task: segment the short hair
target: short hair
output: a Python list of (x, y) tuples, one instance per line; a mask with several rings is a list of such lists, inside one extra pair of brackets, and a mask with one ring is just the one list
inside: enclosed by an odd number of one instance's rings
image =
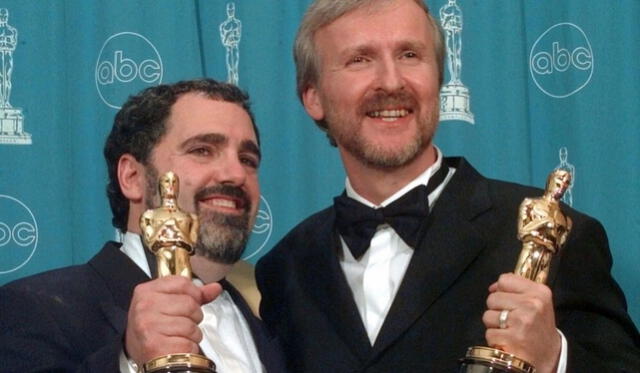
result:
[[(302, 95), (309, 86), (316, 83), (319, 77), (319, 58), (315, 47), (314, 38), (317, 31), (349, 12), (375, 3), (390, 2), (395, 0), (315, 0), (307, 9), (297, 33), (293, 51), (296, 68), (297, 90), (298, 97), (302, 102)], [(432, 27), (434, 32), (434, 43), (439, 75), (439, 85), (443, 84), (445, 49), (443, 34), (439, 24), (432, 16), (426, 4), (421, 0), (414, 0), (424, 11), (429, 23)], [(316, 121), (319, 127), (326, 131), (327, 127), (325, 121)]]
[(212, 79), (205, 78), (178, 82), (173, 84), (165, 84), (147, 88), (135, 95), (129, 97), (115, 117), (111, 131), (106, 140), (103, 153), (106, 161), (109, 179), (106, 190), (113, 216), (112, 225), (124, 233), (127, 229), (127, 224), (129, 209), (129, 202), (122, 192), (120, 187), (117, 173), (119, 160), (125, 154), (130, 154), (140, 163), (148, 165), (153, 148), (158, 144), (167, 131), (166, 123), (174, 103), (183, 95), (189, 93), (199, 93), (214, 100), (236, 103), (244, 109), (249, 116), (259, 145), (260, 144), (258, 128), (255, 123), (254, 116), (250, 109), (249, 96), (235, 85), (216, 81)]

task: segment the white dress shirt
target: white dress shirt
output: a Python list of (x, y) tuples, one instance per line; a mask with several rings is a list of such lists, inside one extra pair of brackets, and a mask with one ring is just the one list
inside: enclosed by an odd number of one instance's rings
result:
[[(260, 373), (264, 371), (253, 338), (246, 320), (227, 291), (224, 291), (213, 301), (202, 306), (204, 316), (203, 320), (199, 325), (203, 334), (203, 339), (199, 345), (202, 353), (214, 362), (218, 373)], [(150, 270), (139, 235), (127, 232), (123, 237), (123, 244), (120, 249), (128, 256), (151, 278)], [(136, 373), (136, 368), (127, 358), (123, 350), (120, 355), (120, 372), (125, 373)], [(203, 284), (200, 280), (194, 278), (194, 283), (199, 286)]]
[[(355, 259), (348, 248), (344, 240), (340, 237), (342, 253), (340, 260), (340, 264), (354, 297), (355, 302), (371, 343), (373, 345), (387, 315), (414, 252), (388, 224), (381, 224), (378, 228), (370, 243), (370, 247), (359, 260)], [(378, 205), (372, 203), (361, 196), (353, 189), (348, 178), (345, 183), (346, 195), (372, 208), (384, 207), (395, 201), (418, 185), (427, 185), (428, 181), (442, 166), (442, 152), (436, 147), (437, 161), (407, 185)], [(456, 170), (451, 167), (443, 182), (428, 195), (430, 211)], [(557, 373), (564, 373), (566, 369), (567, 344), (564, 335), (559, 331), (562, 338), (562, 350)]]

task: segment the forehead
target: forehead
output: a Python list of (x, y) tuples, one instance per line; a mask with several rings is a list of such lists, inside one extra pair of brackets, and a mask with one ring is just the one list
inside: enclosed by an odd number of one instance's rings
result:
[(178, 98), (172, 107), (167, 122), (167, 131), (165, 136), (169, 139), (173, 138), (180, 141), (199, 135), (207, 133), (215, 133), (222, 134), (233, 140), (250, 140), (258, 143), (249, 114), (239, 104), (210, 98), (200, 93), (187, 93)]
[[(413, 41), (426, 43), (432, 39), (432, 31), (428, 24), (427, 13), (413, 0), (400, 0), (396, 1), (380, 1), (372, 2), (354, 9), (318, 29), (313, 37), (319, 53), (328, 46), (340, 49), (356, 47), (360, 44), (378, 44), (382, 45), (387, 42), (398, 41)], [(325, 50), (325, 54), (331, 52)]]

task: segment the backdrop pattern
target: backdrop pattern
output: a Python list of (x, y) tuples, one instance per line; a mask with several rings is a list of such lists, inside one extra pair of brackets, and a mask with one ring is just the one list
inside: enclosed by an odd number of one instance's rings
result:
[[(310, 0), (199, 0), (103, 0), (1, 0), (0, 9), (0, 283), (49, 269), (87, 261), (106, 240), (115, 237), (105, 196), (106, 172), (101, 150), (114, 115), (127, 96), (147, 86), (201, 76), (236, 82), (250, 93), (262, 134), (264, 161), (261, 170), (262, 199), (260, 213), (246, 258), (254, 263), (302, 218), (325, 206), (344, 188), (344, 174), (337, 153), (304, 112), (297, 99), (291, 49), (296, 28)], [(549, 170), (559, 165), (573, 171), (575, 180), (564, 201), (602, 221), (608, 232), (614, 260), (614, 275), (625, 290), (633, 319), (640, 324), (640, 179), (638, 163), (640, 159), (640, 51), (639, 0), (567, 1), (428, 0), (433, 13), (439, 18), (447, 35), (448, 60), (441, 107), (442, 119), (436, 142), (446, 155), (464, 155), (487, 176), (542, 187)]]

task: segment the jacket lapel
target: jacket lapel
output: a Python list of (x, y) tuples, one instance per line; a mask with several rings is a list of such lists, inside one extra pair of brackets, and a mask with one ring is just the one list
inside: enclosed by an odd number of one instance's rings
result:
[(477, 172), (462, 159), (445, 159), (451, 167), (458, 169), (436, 203), (432, 212), (426, 220), (426, 230), (413, 256), (374, 346), (373, 357), (388, 347), (408, 329), (442, 294), (464, 271), (484, 247), (482, 234), (476, 230), (472, 222), (473, 218), (490, 208), (491, 204), (488, 194), (487, 183)]
[(360, 361), (365, 361), (370, 354), (371, 346), (350, 289), (338, 260), (339, 239), (334, 227), (335, 213), (332, 208), (328, 219), (324, 220), (309, 241), (311, 247), (307, 255), (303, 257), (300, 268), (304, 268), (301, 272), (305, 293), (310, 295), (317, 308), (326, 315), (332, 328), (344, 343)]
[(101, 305), (101, 307), (107, 319), (118, 333), (124, 333), (126, 326), (127, 314), (134, 288), (138, 284), (149, 280), (149, 277), (132, 261), (123, 253), (119, 249), (119, 245), (114, 242), (108, 242), (99, 253), (90, 260), (89, 264), (99, 275), (103, 280), (111, 296), (106, 296)]

